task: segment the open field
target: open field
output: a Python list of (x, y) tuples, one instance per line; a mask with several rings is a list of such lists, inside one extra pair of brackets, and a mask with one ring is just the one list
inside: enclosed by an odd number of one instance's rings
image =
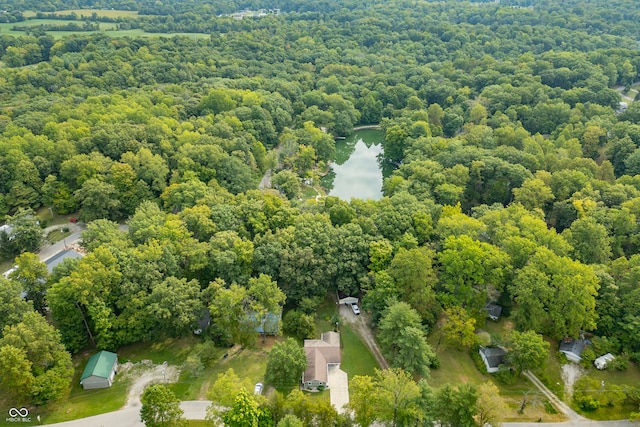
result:
[[(69, 23), (74, 23), (82, 24), (82, 21), (72, 21), (53, 19), (32, 19), (21, 22), (13, 23), (0, 23), (0, 34), (7, 34), (17, 36), (26, 34), (25, 31), (17, 31), (13, 30), (13, 26), (24, 27), (36, 27), (42, 25), (65, 25)], [(98, 23), (101, 31), (116, 30), (116, 23)], [(72, 31), (47, 31), (55, 37), (59, 33), (67, 34), (86, 33), (91, 33), (91, 31), (84, 32), (78, 31), (74, 32)]]
[(127, 361), (135, 363), (144, 360), (150, 360), (155, 364), (161, 364), (166, 361), (168, 364), (178, 366), (182, 365), (188, 356), (193, 346), (199, 343), (200, 339), (194, 336), (180, 339), (167, 339), (161, 342), (155, 343), (141, 342), (122, 347), (118, 351), (118, 356), (121, 364)]
[[(248, 380), (249, 383), (254, 384), (258, 382), (264, 382), (264, 378), (268, 356), (268, 351), (275, 342), (272, 337), (263, 345), (260, 339), (255, 349), (241, 348), (239, 345), (229, 349), (218, 349), (221, 351), (217, 354), (216, 361), (210, 367), (206, 367), (196, 378), (183, 371), (177, 384), (172, 385), (172, 388), (180, 400), (193, 400), (206, 399), (208, 392), (217, 379), (217, 375), (223, 373), (232, 368), (241, 380)], [(224, 354), (229, 354), (225, 359)]]
[(71, 9), (67, 10), (63, 10), (54, 12), (56, 16), (57, 15), (69, 15), (75, 13), (78, 17), (83, 18), (91, 18), (95, 12), (98, 17), (117, 18), (136, 18), (141, 15), (139, 15), (138, 11), (116, 10), (105, 10), (83, 9)]
[[(122, 17), (131, 18), (135, 18), (142, 15), (139, 15), (138, 11), (116, 10), (105, 10), (83, 9), (67, 9), (69, 10), (64, 10), (53, 12), (56, 15), (69, 15), (74, 12), (80, 18), (85, 17), (90, 18), (94, 12), (98, 17), (118, 18)], [(25, 18), (32, 18), (37, 15), (37, 11), (25, 11), (23, 14)], [(43, 12), (47, 14), (51, 12), (49, 12)]]
[[(148, 33), (140, 29), (124, 30), (116, 30), (116, 23), (103, 23), (99, 23), (100, 31), (48, 31), (47, 33), (58, 39), (75, 34), (85, 34), (102, 33), (111, 37), (129, 37), (133, 38), (140, 37), (171, 37), (182, 36), (197, 39), (204, 38), (208, 38), (210, 34), (202, 33)], [(13, 31), (14, 25), (23, 26), (35, 26), (48, 24), (61, 25), (72, 21), (68, 21), (52, 19), (33, 19), (18, 23), (0, 23), (0, 34), (19, 36), (23, 36), (27, 33), (23, 31)]]

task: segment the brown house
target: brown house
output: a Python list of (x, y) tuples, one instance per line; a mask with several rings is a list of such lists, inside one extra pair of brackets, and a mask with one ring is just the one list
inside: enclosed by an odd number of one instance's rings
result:
[(330, 365), (339, 365), (341, 361), (340, 346), (340, 334), (336, 332), (324, 332), (319, 340), (304, 340), (304, 348), (308, 363), (302, 379), (302, 386), (304, 390), (312, 391), (328, 389), (328, 370)]

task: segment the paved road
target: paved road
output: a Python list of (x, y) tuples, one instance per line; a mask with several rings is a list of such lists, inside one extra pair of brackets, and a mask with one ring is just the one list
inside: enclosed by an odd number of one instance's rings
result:
[(67, 246), (78, 242), (80, 239), (82, 231), (87, 227), (82, 223), (71, 223), (67, 224), (49, 227), (44, 232), (48, 234), (52, 230), (64, 227), (68, 227), (72, 234), (62, 240), (50, 245), (43, 246), (39, 252), (39, 254), (41, 261), (45, 261), (64, 249)]
[(625, 427), (634, 426), (636, 427), (640, 424), (628, 422), (628, 420), (606, 421), (596, 421), (583, 419), (583, 420), (568, 421), (555, 423), (525, 422), (503, 422), (502, 427), (538, 427), (542, 426), (547, 427), (571, 427), (575, 426), (586, 427)]
[[(50, 426), (61, 427), (145, 427), (139, 417), (139, 408), (135, 407), (129, 407), (121, 410), (73, 421), (54, 424), (49, 424)], [(502, 427), (572, 427), (576, 426), (581, 427), (624, 427), (637, 426), (640, 424), (630, 422), (626, 420), (612, 421), (602, 421), (580, 420), (555, 423), (519, 422), (506, 422), (502, 423)], [(206, 418), (206, 408), (212, 403), (209, 401), (182, 401), (181, 405), (186, 419), (201, 420)], [(381, 427), (378, 423), (374, 425)]]
[[(82, 419), (47, 425), (58, 427), (144, 427), (139, 415), (140, 408), (136, 406), (131, 406), (112, 412)], [(188, 419), (201, 420), (205, 419), (206, 415), (206, 408), (212, 403), (209, 401), (183, 401), (180, 405), (184, 412), (184, 416)]]

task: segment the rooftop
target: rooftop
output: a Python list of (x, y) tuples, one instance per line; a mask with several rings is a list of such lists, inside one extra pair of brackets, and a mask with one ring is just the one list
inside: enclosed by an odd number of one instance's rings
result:
[(559, 350), (562, 352), (566, 352), (576, 354), (574, 355), (580, 356), (586, 345), (585, 341), (581, 339), (564, 339), (560, 344)]
[(502, 364), (507, 353), (503, 348), (497, 348), (481, 347), (480, 351), (485, 357), (490, 368), (495, 368)]
[(81, 376), (81, 381), (91, 376), (95, 376), (104, 378), (108, 378), (111, 374), (114, 365), (117, 361), (117, 354), (103, 350), (91, 356)]
[(53, 272), (54, 267), (62, 263), (65, 259), (70, 258), (74, 259), (83, 257), (83, 255), (73, 250), (64, 250), (59, 252), (46, 260), (44, 262), (47, 266), (49, 273)]

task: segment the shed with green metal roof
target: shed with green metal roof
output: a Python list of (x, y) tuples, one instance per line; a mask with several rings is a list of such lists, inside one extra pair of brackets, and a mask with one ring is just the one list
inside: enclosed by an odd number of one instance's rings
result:
[(113, 383), (114, 377), (117, 371), (118, 363), (117, 358), (117, 354), (103, 350), (91, 356), (82, 374), (80, 383), (84, 389), (94, 389), (110, 387)]

